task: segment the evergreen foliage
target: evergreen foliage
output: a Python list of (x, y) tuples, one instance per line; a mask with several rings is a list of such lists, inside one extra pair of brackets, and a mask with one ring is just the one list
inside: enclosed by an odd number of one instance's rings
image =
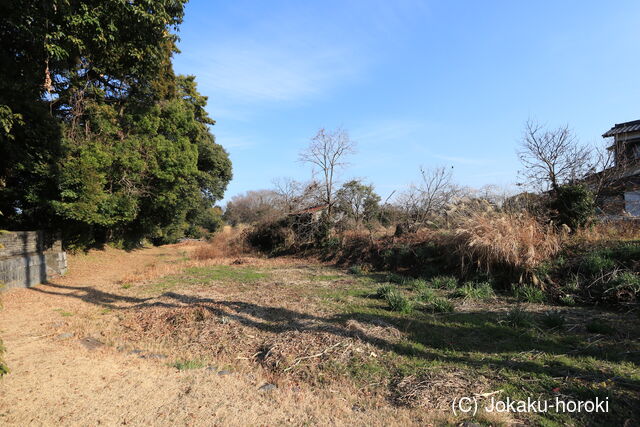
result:
[(144, 0), (133, 2), (117, 0), (53, 0), (48, 2), (7, 0), (0, 7), (0, 122), (0, 212), (0, 227), (11, 229), (39, 229), (62, 230), (67, 247), (83, 247), (111, 242), (132, 246), (147, 238), (156, 243), (172, 242), (203, 220), (212, 226), (210, 209), (223, 195), (231, 176), (231, 163), (225, 150), (217, 144), (208, 127), (215, 123), (205, 112), (207, 98), (198, 93), (194, 76), (175, 76), (171, 64), (172, 54), (177, 51), (175, 31), (182, 20), (184, 0)]
[(555, 196), (551, 204), (551, 208), (556, 212), (555, 218), (559, 224), (565, 224), (573, 230), (586, 225), (595, 215), (595, 200), (591, 191), (585, 185), (577, 184), (560, 186), (557, 190)]

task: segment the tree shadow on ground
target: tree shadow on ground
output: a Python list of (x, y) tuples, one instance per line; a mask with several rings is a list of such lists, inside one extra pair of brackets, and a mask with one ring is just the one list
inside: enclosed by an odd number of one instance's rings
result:
[[(381, 349), (390, 350), (400, 355), (435, 360), (445, 360), (457, 363), (477, 364), (473, 358), (450, 355), (443, 357), (443, 353), (485, 353), (488, 357), (481, 362), (519, 370), (539, 373), (552, 371), (557, 374), (591, 375), (595, 372), (584, 372), (560, 362), (552, 366), (545, 366), (532, 362), (505, 360), (502, 355), (515, 352), (522, 353), (535, 351), (558, 355), (567, 355), (568, 351), (573, 351), (572, 355), (581, 356), (579, 345), (570, 337), (549, 337), (529, 329), (511, 328), (495, 323), (501, 314), (491, 311), (456, 313), (453, 321), (445, 323), (442, 318), (435, 315), (409, 319), (399, 319), (391, 314), (342, 313), (324, 317), (280, 307), (265, 306), (243, 301), (233, 301), (199, 297), (167, 291), (158, 298), (140, 298), (101, 291), (90, 286), (78, 287), (49, 283), (38, 287), (29, 288), (33, 291), (79, 299), (84, 302), (115, 310), (133, 310), (152, 307), (176, 308), (185, 306), (202, 308), (217, 316), (225, 316), (247, 327), (266, 332), (279, 333), (290, 331), (326, 332), (343, 337), (356, 337)], [(350, 330), (346, 325), (350, 319), (372, 326), (388, 325), (396, 327), (407, 334), (408, 342), (393, 342), (358, 331)], [(637, 352), (622, 352), (620, 347), (613, 342), (599, 348), (598, 355), (588, 355), (604, 361), (640, 363)]]
[[(619, 388), (617, 393), (626, 393), (621, 402), (631, 408), (640, 407), (640, 381), (633, 378), (619, 376), (605, 368), (599, 369), (573, 365), (571, 358), (584, 356), (579, 346), (580, 340), (572, 341), (570, 337), (553, 337), (530, 330), (510, 328), (496, 323), (503, 313), (495, 311), (466, 312), (437, 315), (418, 315), (414, 318), (400, 318), (393, 313), (339, 313), (324, 317), (287, 308), (262, 305), (244, 301), (217, 299), (167, 292), (156, 298), (142, 298), (101, 291), (90, 286), (77, 287), (48, 283), (31, 289), (31, 291), (79, 299), (83, 302), (115, 310), (133, 311), (148, 308), (168, 308), (200, 307), (215, 316), (228, 318), (248, 328), (275, 334), (293, 331), (312, 333), (329, 333), (339, 337), (358, 339), (382, 350), (429, 363), (463, 365), (472, 371), (495, 372), (498, 379), (505, 372), (523, 379), (539, 377), (572, 379), (591, 384), (613, 381)], [(595, 359), (608, 362), (625, 362), (639, 365), (638, 352), (624, 352), (624, 348), (614, 342), (607, 342), (594, 354), (587, 354)], [(406, 334), (407, 339), (399, 342), (371, 335), (366, 329), (348, 328), (348, 322), (354, 320), (367, 326), (393, 326)], [(573, 382), (565, 387), (568, 394), (575, 396), (592, 396), (601, 393)], [(560, 357), (549, 360), (525, 360), (517, 355), (539, 352)], [(635, 409), (626, 409), (635, 417)], [(629, 399), (629, 394), (639, 397)]]

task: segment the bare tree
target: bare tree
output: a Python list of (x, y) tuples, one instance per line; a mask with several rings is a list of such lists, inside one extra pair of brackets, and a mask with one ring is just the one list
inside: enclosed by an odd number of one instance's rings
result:
[(277, 202), (284, 213), (291, 213), (309, 207), (310, 205), (318, 202), (318, 195), (319, 183), (313, 180), (305, 183), (288, 178), (279, 178), (273, 181), (275, 189), (274, 190), (277, 195)]
[(290, 213), (299, 208), (300, 200), (300, 195), (302, 191), (302, 184), (299, 182), (291, 178), (278, 178), (273, 181), (274, 189), (278, 197), (278, 201), (282, 205), (283, 209), (286, 213)]
[(469, 194), (473, 197), (485, 200), (489, 203), (497, 208), (502, 208), (508, 199), (514, 196), (514, 190), (506, 187), (493, 184), (487, 184), (476, 190), (475, 189), (469, 190)]
[(277, 196), (275, 192), (271, 190), (258, 190), (256, 191), (249, 191), (244, 194), (239, 194), (231, 198), (226, 206), (223, 218), (232, 225), (245, 224), (251, 224), (271, 220), (283, 214), (276, 205), (275, 200)]
[(590, 168), (590, 152), (588, 148), (580, 145), (573, 133), (566, 125), (553, 130), (547, 130), (541, 125), (531, 120), (526, 122), (523, 140), (518, 154), (524, 168), (520, 172), (521, 176), (536, 189), (544, 191), (551, 190), (556, 192), (560, 186), (583, 178)]
[(416, 185), (412, 185), (407, 191), (400, 193), (396, 201), (396, 205), (403, 211), (402, 231), (397, 230), (399, 234), (404, 231), (412, 232), (426, 223), (428, 219), (444, 212), (446, 208), (460, 192), (460, 188), (453, 183), (452, 169), (444, 167), (439, 167), (434, 169), (420, 169), (421, 175), (421, 181)]
[(355, 152), (355, 144), (350, 138), (346, 130), (339, 128), (334, 131), (328, 131), (323, 128), (318, 131), (311, 141), (307, 149), (300, 154), (299, 160), (311, 164), (313, 168), (318, 168), (322, 177), (321, 181), (322, 191), (322, 202), (327, 205), (327, 213), (330, 218), (335, 202), (335, 182), (337, 170), (346, 164), (344, 160), (346, 156)]
[(611, 149), (612, 142), (609, 138), (603, 145), (597, 145), (593, 148), (592, 165), (591, 174), (587, 180), (597, 198), (603, 191), (613, 186), (629, 172), (627, 168), (631, 165), (627, 157), (623, 156), (616, 156), (615, 150)]

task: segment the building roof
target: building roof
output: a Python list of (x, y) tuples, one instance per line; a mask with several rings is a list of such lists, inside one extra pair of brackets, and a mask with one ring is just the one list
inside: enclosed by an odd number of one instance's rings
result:
[(605, 137), (609, 137), (614, 136), (618, 134), (630, 132), (635, 132), (640, 131), (640, 120), (636, 120), (634, 121), (626, 122), (617, 124), (608, 131), (601, 136)]
[(325, 204), (323, 205), (319, 205), (311, 207), (297, 211), (291, 213), (291, 215), (295, 215), (313, 213), (321, 211), (328, 208), (329, 205)]

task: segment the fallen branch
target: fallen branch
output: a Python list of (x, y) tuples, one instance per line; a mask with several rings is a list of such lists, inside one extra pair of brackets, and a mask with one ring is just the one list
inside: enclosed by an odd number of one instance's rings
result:
[(500, 389), (492, 392), (482, 393), (474, 393), (474, 397), (478, 397), (483, 398), (498, 394), (502, 392), (504, 390)]
[(324, 355), (334, 348), (346, 342), (346, 340), (337, 343), (327, 348), (321, 352), (316, 354), (302, 357), (300, 357), (294, 360), (294, 364), (293, 364), (285, 369), (284, 368), (284, 372), (286, 372), (292, 369), (304, 360), (320, 357)]

